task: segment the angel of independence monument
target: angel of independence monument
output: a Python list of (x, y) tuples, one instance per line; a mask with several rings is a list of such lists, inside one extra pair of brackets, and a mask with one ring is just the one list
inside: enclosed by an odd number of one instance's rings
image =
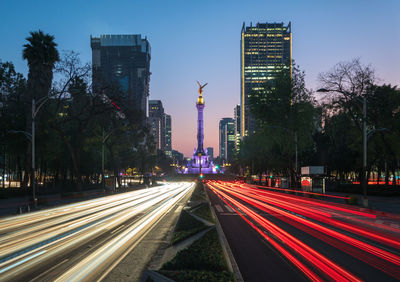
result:
[(185, 172), (189, 174), (202, 174), (200, 173), (206, 174), (215, 173), (215, 171), (212, 160), (208, 157), (207, 150), (204, 150), (203, 139), (204, 141), (204, 132), (203, 111), (205, 106), (202, 94), (203, 93), (203, 89), (207, 84), (202, 85), (197, 81), (199, 88), (198, 92), (199, 96), (197, 100), (196, 107), (198, 112), (197, 127), (197, 149), (194, 150), (193, 156), (191, 160), (188, 164), (187, 169)]

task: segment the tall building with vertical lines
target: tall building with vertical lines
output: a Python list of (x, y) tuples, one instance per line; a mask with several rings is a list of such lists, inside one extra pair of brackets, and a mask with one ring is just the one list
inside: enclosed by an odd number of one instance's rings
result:
[(93, 86), (95, 91), (104, 92), (108, 95), (107, 91), (112, 88), (116, 87), (120, 90), (122, 95), (119, 100), (128, 107), (137, 109), (141, 111), (143, 122), (148, 115), (148, 103), (150, 76), (150, 69), (151, 49), (147, 38), (143, 38), (137, 34), (135, 35), (102, 35), (99, 37), (91, 37), (92, 58), (93, 72)]
[(292, 42), (291, 23), (285, 26), (283, 23), (258, 23), (254, 26), (251, 24), (247, 27), (244, 22), (241, 33), (241, 106), (240, 104), (241, 115), (240, 120), (241, 124), (240, 129), (241, 138), (255, 132), (256, 127), (256, 123), (249, 110), (249, 97), (252, 95), (257, 95), (256, 93), (263, 90), (267, 81), (276, 78), (278, 72), (284, 67), (291, 67), (292, 55)]
[(171, 119), (171, 115), (165, 114), (164, 113), (165, 127), (165, 142), (164, 147), (165, 153), (168, 157), (172, 157), (172, 136)]
[(233, 157), (235, 146), (235, 126), (234, 119), (230, 118), (222, 118), (219, 123), (219, 156), (226, 161), (231, 161)]

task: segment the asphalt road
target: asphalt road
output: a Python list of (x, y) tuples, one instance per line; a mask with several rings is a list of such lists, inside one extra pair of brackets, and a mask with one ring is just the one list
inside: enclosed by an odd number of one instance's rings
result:
[(194, 187), (194, 183), (184, 182), (162, 185), (151, 188), (104, 197), (41, 211), (0, 219), (0, 281), (73, 281), (98, 280), (104, 278), (140, 241), (161, 217)]
[(351, 281), (396, 281), (400, 279), (400, 215), (373, 211), (346, 205), (324, 201), (317, 199), (263, 189), (248, 184), (217, 181), (208, 181), (207, 191), (212, 205), (220, 222), (239, 268), (245, 281), (285, 281), (320, 280)]

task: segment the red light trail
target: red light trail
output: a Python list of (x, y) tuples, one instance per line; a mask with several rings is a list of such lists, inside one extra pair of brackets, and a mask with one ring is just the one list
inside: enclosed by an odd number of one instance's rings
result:
[[(397, 279), (400, 279), (400, 230), (390, 225), (396, 223), (398, 216), (372, 212), (360, 208), (287, 194), (258, 188), (253, 185), (231, 182), (210, 181), (206, 184), (215, 193), (255, 230), (260, 234), (278, 251), (292, 263), (311, 280), (319, 280), (330, 279), (342, 281), (356, 281), (362, 279), (345, 268), (333, 259), (329, 258), (329, 252), (320, 247), (322, 241), (322, 246), (329, 245), (328, 249), (332, 247)], [(308, 245), (300, 238), (296, 238), (290, 231), (286, 230), (287, 226), (294, 228), (309, 236), (318, 240), (318, 249)]]

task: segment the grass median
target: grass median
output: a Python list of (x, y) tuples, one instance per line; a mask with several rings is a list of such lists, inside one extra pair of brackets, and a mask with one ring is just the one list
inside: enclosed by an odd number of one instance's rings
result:
[(203, 203), (196, 207), (197, 208), (192, 209), (191, 213), (204, 219), (212, 223), (215, 223), (215, 221), (212, 215), (209, 204), (207, 203)]
[(191, 216), (187, 211), (183, 210), (177, 223), (173, 237), (171, 241), (171, 244), (175, 244), (201, 231), (207, 228), (205, 224)]
[(164, 275), (178, 282), (183, 281), (235, 281), (234, 275), (229, 271), (224, 257), (222, 248), (220, 245), (217, 232), (214, 227), (203, 236), (187, 248), (177, 253), (177, 255), (170, 261), (164, 264), (159, 272)]

